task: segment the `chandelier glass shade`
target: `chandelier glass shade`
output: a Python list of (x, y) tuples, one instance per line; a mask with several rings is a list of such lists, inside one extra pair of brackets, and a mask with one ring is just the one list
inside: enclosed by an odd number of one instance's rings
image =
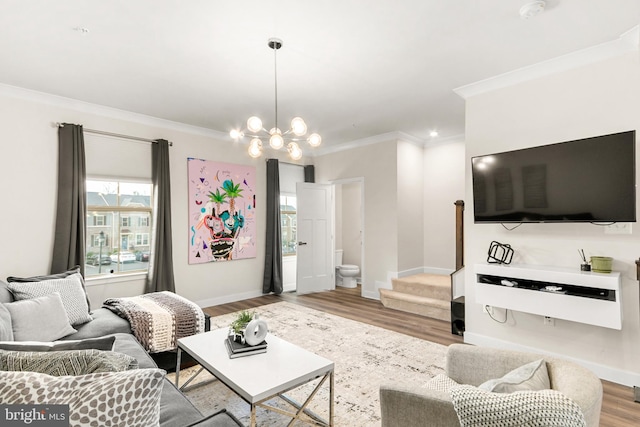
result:
[(256, 116), (248, 117), (245, 130), (235, 129), (230, 131), (230, 137), (236, 141), (246, 136), (250, 138), (248, 153), (251, 157), (255, 158), (260, 157), (263, 151), (263, 147), (267, 142), (272, 149), (279, 150), (285, 147), (292, 159), (299, 160), (302, 156), (302, 151), (298, 142), (305, 141), (312, 147), (317, 147), (321, 144), (322, 140), (321, 136), (317, 133), (312, 133), (306, 137), (308, 130), (307, 123), (300, 117), (295, 117), (291, 120), (289, 128), (284, 132), (278, 127), (277, 68), (276, 54), (278, 49), (282, 48), (282, 40), (275, 38), (268, 39), (268, 47), (274, 50), (275, 90), (275, 126), (269, 130), (264, 128), (262, 120)]

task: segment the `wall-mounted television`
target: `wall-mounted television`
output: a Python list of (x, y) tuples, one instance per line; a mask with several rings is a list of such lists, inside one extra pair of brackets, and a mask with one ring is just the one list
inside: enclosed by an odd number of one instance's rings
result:
[(472, 157), (472, 168), (474, 212), (474, 223), (576, 222), (611, 223), (612, 222), (636, 222), (635, 130), (512, 151)]

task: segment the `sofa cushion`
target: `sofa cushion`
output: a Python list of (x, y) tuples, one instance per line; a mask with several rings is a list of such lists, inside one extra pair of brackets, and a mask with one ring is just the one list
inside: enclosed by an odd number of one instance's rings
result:
[(163, 389), (165, 372), (158, 369), (139, 369), (119, 372), (101, 373), (77, 376), (66, 376), (56, 377), (34, 372), (0, 372), (0, 393), (4, 404), (69, 404), (70, 412), (69, 417), (70, 425), (85, 425), (143, 427), (159, 426), (160, 413), (160, 397)]
[(95, 338), (117, 333), (131, 334), (131, 328), (129, 323), (127, 320), (120, 317), (106, 308), (100, 308), (91, 312), (91, 316), (93, 320), (90, 322), (75, 326), (77, 332), (61, 339), (65, 340), (80, 340), (90, 338)]
[(511, 371), (502, 377), (497, 379), (493, 379), (485, 382), (478, 387), (483, 390), (500, 393), (510, 393), (522, 390), (542, 390), (551, 388), (546, 363), (542, 358), (524, 365)]
[(553, 390), (527, 391), (518, 391), (511, 393), (494, 393), (468, 385), (460, 385), (451, 388), (451, 399), (462, 427), (482, 426), (487, 427), (519, 427), (523, 426), (534, 427), (560, 426), (565, 427), (585, 427), (586, 423), (579, 405), (559, 391)]
[(113, 345), (115, 341), (115, 336), (105, 336), (107, 337), (94, 338), (79, 340), (57, 341), (51, 342), (29, 341), (15, 342), (17, 341), (7, 342), (0, 342), (0, 350), (25, 351), (34, 351), (43, 352), (54, 351), (75, 350), (92, 349), (109, 351), (113, 349)]
[(82, 375), (101, 372), (116, 372), (131, 369), (136, 369), (138, 365), (136, 359), (128, 355), (116, 352), (90, 349), (92, 350), (79, 350), (39, 352), (10, 351), (0, 350), (0, 371), (29, 371), (42, 373), (55, 376), (70, 375)]
[(45, 280), (37, 282), (11, 282), (7, 285), (17, 301), (39, 297), (58, 292), (61, 297), (70, 322), (72, 326), (82, 324), (93, 320), (89, 314), (89, 309), (82, 283), (83, 281), (82, 277), (79, 273), (75, 273), (66, 277), (57, 279)]
[(11, 318), (14, 340), (19, 341), (54, 341), (77, 331), (70, 324), (59, 293), (55, 293), (42, 297), (14, 302), (3, 305), (11, 313)]
[(14, 337), (12, 328), (11, 315), (7, 308), (0, 301), (0, 341), (13, 341)]
[(65, 278), (71, 275), (76, 274), (80, 274), (83, 291), (85, 293), (85, 297), (88, 309), (90, 310), (91, 305), (85, 286), (84, 279), (80, 270), (80, 266), (75, 266), (75, 267), (67, 271), (61, 273), (55, 274), (27, 277), (19, 277), (13, 276), (7, 277), (7, 282), (37, 282), (49, 280), (60, 279)]

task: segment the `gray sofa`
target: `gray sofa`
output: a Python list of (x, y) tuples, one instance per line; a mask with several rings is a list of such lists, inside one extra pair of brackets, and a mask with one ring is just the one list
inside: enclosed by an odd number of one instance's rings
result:
[[(597, 427), (599, 423), (603, 393), (602, 384), (599, 378), (589, 370), (572, 362), (563, 359), (548, 357), (538, 354), (495, 349), (462, 344), (454, 344), (448, 347), (446, 358), (446, 375), (457, 383), (478, 386), (486, 381), (500, 377), (525, 364), (541, 359), (545, 361), (551, 387), (573, 400), (579, 406), (588, 427)], [(426, 388), (417, 384), (385, 384), (380, 387), (380, 396), (382, 427), (392, 427), (401, 426), (406, 427), (428, 425), (432, 427), (442, 427), (461, 426), (448, 392)]]
[[(131, 333), (129, 322), (121, 318), (106, 308), (99, 308), (91, 311), (92, 321), (73, 327), (78, 331), (61, 339), (62, 340), (78, 340), (102, 337), (111, 335), (115, 336), (113, 351), (123, 353), (133, 357), (137, 360), (139, 368), (154, 368), (158, 366)], [(204, 417), (183, 394), (166, 377), (163, 382), (163, 387), (160, 400), (160, 427), (185, 427), (189, 426), (210, 427), (237, 427), (242, 425), (234, 416), (224, 411)], [(10, 303), (15, 300), (4, 282), (0, 281), (0, 303)]]

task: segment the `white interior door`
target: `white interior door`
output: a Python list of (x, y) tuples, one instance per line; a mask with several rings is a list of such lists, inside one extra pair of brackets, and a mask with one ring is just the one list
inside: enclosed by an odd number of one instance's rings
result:
[(335, 288), (333, 225), (333, 185), (327, 184), (303, 183), (297, 183), (296, 189), (297, 197), (297, 293), (311, 293)]

